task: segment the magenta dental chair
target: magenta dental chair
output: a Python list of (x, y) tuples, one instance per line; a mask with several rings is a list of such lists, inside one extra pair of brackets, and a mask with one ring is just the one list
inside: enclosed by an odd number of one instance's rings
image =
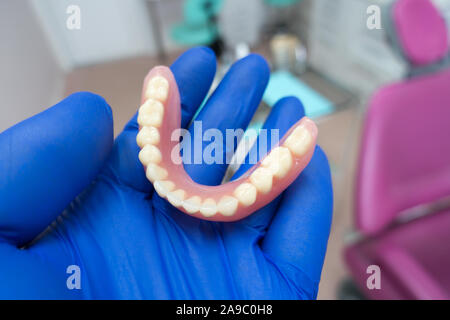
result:
[[(445, 204), (450, 195), (450, 68), (431, 68), (443, 62), (448, 55), (448, 36), (445, 22), (430, 0), (398, 0), (391, 9), (391, 16), (399, 45), (412, 68), (423, 71), (402, 82), (384, 87), (375, 94), (370, 102), (365, 123), (357, 173), (356, 192), (356, 228), (362, 239), (348, 246), (345, 251), (345, 258), (353, 280), (364, 297), (372, 299), (450, 299), (450, 207)], [(379, 266), (380, 270), (380, 290), (367, 285), (367, 280), (373, 273), (371, 265)]]

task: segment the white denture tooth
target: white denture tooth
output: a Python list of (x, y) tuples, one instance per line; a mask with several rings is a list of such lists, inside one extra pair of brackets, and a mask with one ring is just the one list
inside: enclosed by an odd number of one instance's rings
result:
[(137, 133), (136, 141), (138, 145), (142, 148), (146, 145), (151, 144), (151, 145), (155, 145), (159, 144), (160, 140), (160, 134), (157, 128), (153, 127), (142, 127), (138, 134)]
[(158, 112), (160, 113), (164, 111), (164, 106), (160, 101), (150, 98), (143, 103), (139, 110), (139, 113), (145, 114), (149, 114), (154, 112)]
[(190, 214), (192, 214), (196, 213), (200, 211), (201, 202), (202, 202), (201, 198), (198, 196), (194, 196), (184, 201), (182, 205), (185, 210)]
[(141, 151), (139, 153), (139, 158), (142, 164), (146, 166), (150, 163), (152, 163), (159, 164), (162, 160), (162, 156), (161, 152), (158, 147), (157, 147), (153, 145), (145, 145)]
[(268, 169), (263, 167), (260, 167), (257, 169), (251, 174), (250, 179), (251, 183), (255, 186), (257, 190), (263, 194), (269, 193), (272, 188), (272, 182), (273, 176), (271, 170)]
[(150, 98), (140, 107), (137, 121), (140, 126), (149, 126), (160, 127), (162, 123), (163, 119), (164, 111), (164, 107), (162, 103), (156, 100)]
[(206, 198), (201, 205), (200, 210), (200, 212), (203, 216), (208, 217), (214, 216), (217, 212), (217, 205), (214, 199), (210, 198)]
[(166, 197), (168, 193), (175, 189), (175, 185), (172, 181), (168, 180), (166, 181), (155, 181), (153, 185), (155, 189), (155, 190), (162, 198)]
[(241, 204), (242, 204), (247, 207), (253, 204), (256, 200), (257, 190), (255, 186), (254, 186), (250, 183), (242, 183), (242, 184), (238, 186), (234, 192), (234, 194)]
[(156, 76), (149, 80), (149, 81), (147, 85), (147, 89), (145, 95), (146, 99), (150, 98), (158, 100), (162, 102), (165, 102), (168, 96), (169, 88), (169, 82), (164, 77), (160, 76)]
[(286, 140), (284, 144), (294, 155), (300, 157), (306, 154), (311, 146), (312, 138), (311, 134), (306, 127), (300, 125), (300, 126), (296, 128)]
[(219, 202), (218, 205), (218, 210), (222, 215), (226, 216), (230, 216), (234, 215), (237, 209), (238, 205), (238, 201), (235, 197), (229, 196), (223, 196)]
[(146, 175), (147, 177), (152, 183), (159, 180), (164, 180), (167, 178), (168, 174), (167, 170), (153, 163), (149, 163), (147, 166)]
[(138, 119), (138, 124), (142, 126), (150, 126), (157, 127), (157, 128), (161, 127), (163, 119), (163, 114), (161, 113), (154, 113), (150, 114), (139, 114)]
[(184, 198), (185, 200), (186, 193), (184, 190), (180, 189), (177, 190), (173, 192), (169, 192), (167, 195), (167, 198), (170, 203), (175, 207), (180, 207), (183, 203)]
[(285, 177), (287, 173), (288, 173), (292, 166), (293, 161), (292, 156), (288, 148), (282, 147), (278, 147), (273, 149), (263, 161), (262, 166), (270, 170), (273, 176), (278, 177), (276, 178), (281, 178)]

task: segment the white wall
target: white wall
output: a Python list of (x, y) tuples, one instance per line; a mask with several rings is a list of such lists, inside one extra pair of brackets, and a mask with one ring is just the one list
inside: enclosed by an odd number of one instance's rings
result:
[[(61, 64), (66, 71), (77, 67), (95, 64), (113, 60), (145, 55), (153, 55), (158, 51), (154, 42), (152, 26), (149, 13), (148, 0), (30, 0), (38, 18)], [(169, 51), (179, 47), (170, 38), (170, 29), (173, 24), (179, 22), (182, 18), (182, 6), (183, 0), (160, 0), (154, 7), (160, 17), (161, 27), (165, 50)], [(66, 26), (66, 21), (69, 16), (66, 12), (68, 5), (78, 5), (81, 11), (81, 30), (69, 30)]]
[(386, 4), (388, 0), (311, 0), (312, 8), (310, 19), (310, 31), (308, 36), (309, 54), (309, 62), (316, 69), (334, 81), (351, 90), (365, 95), (369, 94), (382, 84), (402, 78), (406, 71), (406, 65), (395, 53), (386, 41), (385, 30), (368, 30), (366, 22), (367, 18), (366, 9), (370, 4), (381, 5)]
[(255, 46), (260, 38), (261, 29), (267, 17), (263, 0), (248, 0), (244, 1), (240, 0), (225, 0), (219, 16), (220, 30), (224, 39), (228, 46), (233, 47), (241, 43), (245, 43), (251, 46)]
[(27, 1), (10, 0), (12, 1), (0, 1), (0, 51), (1, 55), (0, 84), (0, 132), (18, 122), (39, 112), (58, 101), (63, 95), (63, 72), (56, 59)]
[[(76, 67), (94, 64), (112, 60), (154, 53), (155, 49), (153, 42), (152, 31), (146, 4), (144, 0), (44, 0), (30, 0), (59, 60), (64, 69), (69, 70)], [(70, 15), (66, 13), (68, 5), (78, 5), (81, 11), (81, 30), (69, 30), (66, 26), (66, 21)]]

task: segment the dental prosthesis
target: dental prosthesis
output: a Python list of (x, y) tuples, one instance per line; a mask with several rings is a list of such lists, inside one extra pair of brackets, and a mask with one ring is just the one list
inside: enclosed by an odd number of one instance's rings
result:
[(139, 158), (145, 169), (148, 180), (153, 183), (154, 189), (161, 197), (166, 199), (175, 207), (187, 214), (205, 220), (227, 222), (236, 221), (244, 218), (269, 203), (288, 187), (297, 177), (308, 164), (314, 152), (317, 135), (317, 128), (313, 121), (305, 117), (293, 126), (273, 149), (260, 161), (237, 180), (217, 186), (207, 186), (198, 184), (191, 179), (184, 169), (180, 153), (180, 142), (172, 138), (172, 132), (180, 127), (181, 121), (180, 98), (177, 85), (173, 75), (169, 68), (160, 66), (152, 69), (145, 79), (142, 96), (142, 105), (139, 110), (138, 116), (139, 132), (136, 139), (138, 145), (141, 149)]

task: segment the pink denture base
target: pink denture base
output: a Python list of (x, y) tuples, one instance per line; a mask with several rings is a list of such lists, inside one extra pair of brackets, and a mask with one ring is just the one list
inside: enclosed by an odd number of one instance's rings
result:
[[(162, 124), (160, 128), (160, 142), (158, 145), (162, 155), (162, 161), (160, 166), (166, 169), (168, 173), (168, 177), (163, 180), (170, 180), (176, 185), (176, 189), (181, 189), (185, 191), (186, 195), (185, 199), (195, 196), (199, 196), (203, 199), (212, 198), (218, 203), (224, 195), (232, 196), (237, 187), (245, 182), (249, 182), (250, 174), (260, 166), (264, 158), (256, 164), (241, 177), (237, 180), (217, 186), (209, 186), (201, 185), (193, 181), (184, 169), (179, 151), (180, 147), (179, 141), (173, 141), (172, 135), (175, 130), (180, 128), (181, 120), (181, 112), (180, 97), (177, 85), (174, 76), (168, 67), (160, 66), (152, 69), (145, 79), (144, 84), (142, 98), (142, 103), (145, 103), (145, 90), (150, 79), (156, 76), (163, 76), (169, 83), (169, 91), (167, 99), (164, 103), (164, 115)], [(210, 217), (206, 217), (199, 212), (192, 214), (187, 213), (181, 205), (178, 209), (190, 215), (204, 220), (230, 222), (242, 219), (271, 202), (274, 199), (280, 194), (295, 180), (310, 161), (314, 152), (318, 131), (316, 126), (313, 121), (305, 117), (295, 124), (285, 135), (280, 141), (277, 146), (282, 146), (291, 133), (298, 127), (302, 126), (310, 132), (312, 139), (307, 151), (299, 157), (292, 154), (292, 166), (286, 175), (282, 178), (273, 177), (272, 189), (266, 194), (258, 193), (255, 201), (252, 205), (246, 206), (240, 203), (235, 213), (231, 216), (227, 216), (217, 213)]]

